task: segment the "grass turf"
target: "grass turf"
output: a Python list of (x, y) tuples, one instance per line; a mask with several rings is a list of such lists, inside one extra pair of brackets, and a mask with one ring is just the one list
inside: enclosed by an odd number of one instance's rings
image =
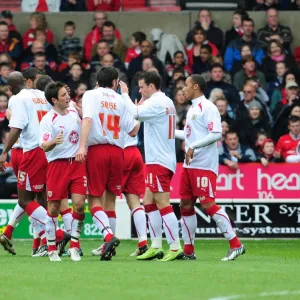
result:
[[(0, 299), (87, 299), (120, 299), (125, 300), (144, 299), (163, 300), (208, 299), (218, 299), (222, 300), (237, 299), (300, 299), (300, 240), (285, 241), (281, 240), (244, 241), (248, 253), (231, 262), (221, 262), (227, 251), (227, 243), (223, 241), (202, 240), (196, 242), (197, 261), (176, 261), (172, 262), (146, 261), (137, 261), (128, 255), (136, 248), (136, 241), (122, 241), (117, 251), (117, 256), (110, 262), (99, 261), (98, 257), (91, 257), (91, 250), (99, 246), (97, 241), (82, 241), (84, 256), (81, 262), (72, 262), (69, 257), (64, 257), (62, 263), (50, 263), (47, 257), (37, 258), (30, 257), (31, 247), (31, 242), (15, 242), (16, 256), (8, 255), (0, 246), (0, 272), (2, 283), (0, 287)], [(262, 294), (286, 290), (281, 295), (276, 294)], [(224, 296), (241, 295), (234, 297), (224, 298)]]

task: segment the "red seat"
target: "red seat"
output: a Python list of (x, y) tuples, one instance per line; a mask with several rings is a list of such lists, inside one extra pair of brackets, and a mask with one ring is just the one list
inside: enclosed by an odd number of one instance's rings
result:
[(0, 3), (0, 11), (7, 10), (11, 10), (9, 11), (16, 12), (21, 11), (21, 1), (19, 0), (1, 0)]
[(149, 7), (143, 6), (145, 7), (123, 7), (123, 11), (128, 11), (145, 12), (177, 12), (181, 10), (182, 9), (178, 6), (154, 6), (156, 7), (148, 6)]

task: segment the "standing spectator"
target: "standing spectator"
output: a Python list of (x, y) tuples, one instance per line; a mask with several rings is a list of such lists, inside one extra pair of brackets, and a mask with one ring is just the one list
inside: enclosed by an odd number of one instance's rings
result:
[(59, 12), (60, 10), (60, 0), (22, 0), (21, 4), (21, 8), (22, 12)]
[(279, 14), (277, 10), (273, 8), (269, 8), (266, 13), (267, 19), (267, 24), (262, 28), (258, 30), (257, 37), (263, 49), (267, 49), (270, 42), (270, 36), (274, 34), (279, 34), (283, 40), (285, 49), (290, 50), (290, 45), (293, 39), (292, 32), (290, 28), (286, 26), (279, 24)]
[(82, 49), (79, 38), (74, 36), (76, 27), (74, 22), (72, 21), (67, 21), (64, 26), (64, 30), (65, 36), (60, 42), (58, 46), (59, 56), (61, 62), (66, 62), (68, 59), (68, 54), (72, 52), (74, 52), (81, 53)]
[(48, 23), (47, 23), (45, 14), (41, 12), (35, 12), (31, 14), (30, 19), (30, 29), (24, 34), (23, 39), (23, 45), (24, 49), (25, 49), (31, 45), (35, 38), (34, 35), (35, 31), (37, 27), (42, 28), (46, 30), (47, 41), (49, 44), (53, 44), (54, 39), (53, 32), (49, 29), (48, 28)]
[(278, 0), (262, 0), (258, 1), (257, 0), (257, 5), (252, 9), (255, 11), (266, 11), (271, 8), (273, 8), (278, 9), (279, 7)]
[(232, 126), (233, 122), (233, 118), (229, 115), (228, 111), (232, 109), (230, 108), (229, 107), (228, 100), (223, 96), (219, 96), (214, 102), (216, 106), (217, 107), (221, 117), (222, 121), (226, 121), (226, 123), (230, 126)]
[(45, 53), (41, 52), (38, 52), (34, 54), (33, 59), (33, 63), (32, 67), (34, 67), (38, 69), (42, 74), (47, 75), (53, 79), (54, 80), (56, 80), (58, 76), (57, 76), (56, 72), (55, 72), (51, 69), (49, 65), (47, 65), (46, 57)]
[(256, 38), (254, 31), (254, 21), (250, 18), (245, 18), (242, 22), (243, 32), (243, 36), (234, 40), (230, 42), (225, 52), (224, 60), (224, 64), (225, 68), (228, 72), (232, 72), (232, 68), (235, 61), (241, 61), (241, 50), (243, 45), (247, 45), (251, 48), (252, 55), (259, 64), (261, 65), (263, 59), (265, 55)]
[[(219, 51), (221, 51), (223, 47), (223, 39), (224, 41), (223, 32), (218, 28), (217, 28), (212, 20), (211, 12), (206, 9), (201, 9), (199, 12), (199, 16), (194, 28), (198, 28), (197, 29), (201, 28), (203, 29), (208, 41), (209, 41), (217, 47)], [(186, 41), (187, 44), (191, 44), (193, 41), (193, 30), (187, 34)]]
[[(104, 11), (99, 11), (95, 13), (95, 21), (96, 23), (91, 32), (89, 32), (85, 39), (84, 44), (84, 58), (88, 61), (90, 61), (92, 57), (95, 53), (96, 51), (96, 47), (97, 43), (103, 38), (102, 31), (103, 24), (107, 21), (107, 17)], [(116, 30), (114, 31), (116, 39), (121, 40), (121, 35), (118, 29), (114, 29)]]
[(20, 41), (15, 38), (10, 38), (9, 35), (9, 27), (7, 23), (3, 21), (0, 21), (0, 53), (7, 53), (15, 63), (18, 61), (22, 53), (22, 47)]
[(167, 71), (166, 69), (169, 78), (172, 78), (173, 76), (174, 71), (178, 69), (183, 69), (184, 71), (183, 77), (188, 77), (191, 73), (192, 75), (192, 71), (186, 63), (184, 54), (182, 51), (178, 51), (174, 53), (173, 64), (171, 64), (167, 67)]
[(9, 98), (8, 95), (3, 92), (0, 92), (0, 123), (4, 121), (6, 117), (6, 111), (8, 107), (8, 102)]
[(243, 32), (242, 23), (243, 18), (249, 18), (249, 16), (247, 12), (239, 10), (237, 10), (233, 13), (232, 22), (232, 28), (225, 33), (225, 49), (231, 41), (243, 36)]
[(9, 27), (9, 37), (12, 38), (10, 39), (15, 38), (22, 44), (22, 37), (19, 32), (18, 32), (16, 27), (13, 23), (13, 16), (10, 10), (5, 10), (1, 12), (0, 17), (0, 21), (3, 21), (7, 23)]
[(193, 74), (201, 74), (210, 70), (212, 63), (212, 48), (208, 45), (202, 45), (200, 51), (200, 59), (195, 59), (193, 66), (192, 65)]
[(140, 31), (136, 31), (138, 32), (133, 33), (131, 37), (130, 44), (130, 48), (127, 49), (125, 60), (125, 64), (126, 68), (128, 68), (130, 61), (135, 58), (141, 53), (141, 44), (145, 39), (146, 41), (146, 34)]
[(3, 62), (5, 63), (0, 63), (0, 85), (6, 85), (7, 83), (7, 78), (10, 73), (11, 73), (12, 69), (12, 67), (10, 63), (9, 63)]
[(100, 10), (105, 11), (119, 11), (120, 9), (120, 0), (87, 0), (87, 7), (88, 11), (96, 11)]
[(86, 1), (84, 0), (61, 0), (60, 9), (60, 11), (86, 11)]

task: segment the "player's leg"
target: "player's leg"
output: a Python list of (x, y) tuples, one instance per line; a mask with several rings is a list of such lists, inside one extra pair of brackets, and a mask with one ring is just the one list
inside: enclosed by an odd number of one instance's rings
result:
[(115, 210), (116, 204), (116, 195), (109, 191), (105, 191), (104, 198), (104, 202), (103, 207), (107, 216), (108, 216), (110, 226), (112, 231), (115, 236), (116, 233), (116, 217), (117, 219), (116, 212), (116, 208)]
[(61, 214), (64, 225), (64, 227), (65, 231), (69, 234), (71, 234), (71, 224), (73, 219), (72, 216), (72, 209), (69, 207), (68, 200), (67, 198), (61, 201), (60, 214)]

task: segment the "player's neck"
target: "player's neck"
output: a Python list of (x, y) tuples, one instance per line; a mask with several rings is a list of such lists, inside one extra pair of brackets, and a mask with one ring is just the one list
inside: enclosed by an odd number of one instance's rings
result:
[(193, 100), (197, 99), (203, 96), (205, 94), (198, 92), (200, 93), (195, 93), (194, 98), (191, 100)]
[(53, 110), (59, 114), (62, 115), (64, 115), (68, 114), (68, 113), (67, 109), (60, 109), (59, 107), (55, 106), (53, 106)]

